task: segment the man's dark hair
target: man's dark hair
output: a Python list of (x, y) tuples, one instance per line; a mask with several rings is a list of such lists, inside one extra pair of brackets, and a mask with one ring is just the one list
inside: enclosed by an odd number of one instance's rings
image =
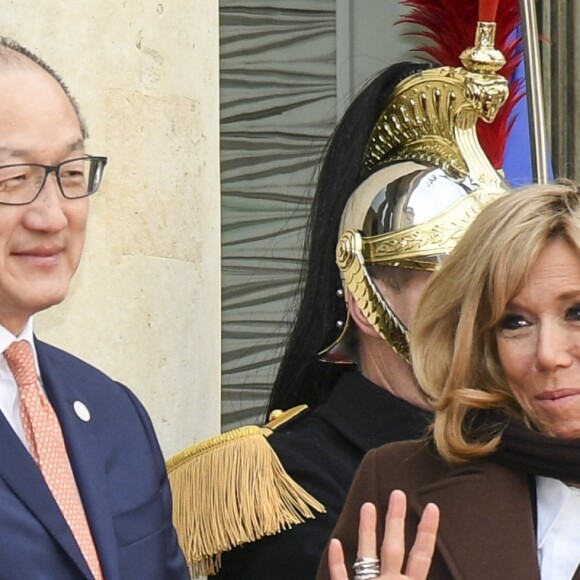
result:
[(12, 66), (22, 64), (28, 64), (27, 61), (34, 63), (50, 75), (60, 86), (66, 95), (76, 114), (81, 128), (82, 135), (85, 140), (88, 136), (88, 132), (77, 102), (75, 98), (71, 95), (70, 91), (60, 75), (54, 69), (38, 56), (14, 40), (9, 38), (0, 36), (0, 67)]

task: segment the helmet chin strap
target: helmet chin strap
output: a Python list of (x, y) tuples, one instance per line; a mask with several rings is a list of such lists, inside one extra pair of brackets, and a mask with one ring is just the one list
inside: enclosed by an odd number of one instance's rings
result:
[(362, 252), (363, 240), (360, 232), (349, 230), (342, 235), (337, 247), (337, 263), (342, 273), (346, 288), (353, 297), (368, 322), (377, 332), (406, 362), (410, 362), (409, 355), (409, 332), (405, 325), (381, 294), (373, 279), (369, 274), (365, 265), (365, 259)]

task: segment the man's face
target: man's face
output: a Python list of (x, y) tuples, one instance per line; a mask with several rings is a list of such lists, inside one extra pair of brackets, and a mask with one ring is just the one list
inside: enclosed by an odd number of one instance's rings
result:
[[(392, 348), (389, 344), (374, 331), (376, 339), (370, 342), (365, 341), (359, 345), (359, 355), (363, 363), (361, 370), (364, 375), (378, 385), (383, 387), (399, 398), (421, 408), (429, 408), (417, 384), (411, 367)], [(430, 273), (425, 271), (397, 268), (388, 282), (375, 277), (374, 281), (382, 295), (408, 329), (423, 290), (429, 279)]]
[[(412, 332), (411, 321), (423, 291), (430, 277), (430, 272), (417, 270), (398, 268), (391, 284), (379, 281), (377, 283), (382, 294), (407, 328)], [(424, 396), (418, 387), (411, 367), (385, 343), (384, 348), (383, 373), (392, 393), (398, 397), (420, 408), (428, 409)]]
[(391, 268), (391, 279), (390, 284), (388, 281), (376, 280), (375, 281), (382, 295), (393, 309), (397, 315), (409, 330), (412, 318), (419, 302), (422, 293), (432, 273), (425, 270), (398, 268)]
[[(84, 242), (89, 199), (66, 200), (61, 194), (55, 176), (51, 173), (37, 199), (29, 205), (19, 206), (0, 205), (0, 324), (17, 335), (32, 314), (59, 303), (65, 298), (72, 277), (78, 266)], [(83, 155), (83, 141), (79, 121), (70, 102), (56, 81), (37, 66), (13, 68), (0, 72), (0, 165), (27, 163), (54, 164)]]

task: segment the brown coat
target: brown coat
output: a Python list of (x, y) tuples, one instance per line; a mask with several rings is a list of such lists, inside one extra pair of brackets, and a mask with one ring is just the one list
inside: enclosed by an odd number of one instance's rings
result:
[[(401, 489), (406, 492), (408, 499), (406, 534), (407, 550), (412, 545), (421, 513), (427, 503), (434, 502), (440, 507), (441, 519), (435, 556), (428, 578), (434, 580), (540, 580), (532, 507), (528, 475), (505, 468), (485, 460), (475, 460), (456, 466), (450, 466), (441, 460), (431, 445), (423, 442), (403, 442), (384, 446), (367, 454), (358, 472), (333, 535), (343, 542), (349, 572), (356, 556), (359, 512), (360, 506), (368, 500), (378, 506), (379, 520), (378, 538), (382, 539), (387, 500), (392, 489)], [(317, 576), (318, 580), (328, 580), (327, 556), (325, 551)], [(574, 575), (574, 580), (580, 580), (580, 569)]]

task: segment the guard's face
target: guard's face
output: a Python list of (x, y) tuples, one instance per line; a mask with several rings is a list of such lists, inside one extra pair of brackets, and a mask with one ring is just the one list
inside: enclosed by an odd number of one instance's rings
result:
[(431, 272), (423, 270), (398, 268), (397, 277), (394, 284), (389, 284), (380, 280), (375, 281), (382, 295), (406, 327), (410, 328), (411, 321), (423, 291), (431, 275)]
[(580, 438), (580, 257), (570, 245), (561, 239), (553, 239), (541, 252), (523, 289), (510, 301), (498, 326), (497, 343), (500, 362), (513, 395), (535, 426), (547, 435)]
[[(0, 323), (17, 335), (32, 314), (61, 302), (66, 296), (71, 279), (78, 266), (84, 242), (89, 199), (66, 200), (61, 194), (55, 176), (51, 173), (36, 200), (29, 205), (19, 206), (0, 205)], [(0, 72), (0, 165), (26, 163), (55, 164), (83, 155), (83, 141), (79, 121), (72, 106), (57, 82), (38, 67), (13, 68)]]
[[(383, 297), (389, 304), (403, 323), (412, 331), (411, 321), (423, 291), (431, 275), (430, 272), (419, 270), (399, 268), (393, 285), (377, 279), (375, 281)], [(380, 358), (377, 362), (377, 375), (373, 377), (376, 383), (388, 385), (388, 390), (396, 396), (420, 408), (429, 409), (423, 393), (419, 389), (411, 366), (400, 357), (391, 347), (385, 343)]]

